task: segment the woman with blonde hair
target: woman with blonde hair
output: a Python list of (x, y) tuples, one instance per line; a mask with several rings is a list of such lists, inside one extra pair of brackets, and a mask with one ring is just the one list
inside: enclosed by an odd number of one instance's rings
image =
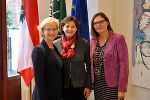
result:
[(53, 44), (53, 40), (57, 37), (59, 24), (58, 25), (58, 20), (54, 19), (56, 18), (48, 17), (43, 20), (38, 27), (39, 32), (43, 38), (43, 39), (40, 44), (36, 47), (34, 49), (32, 53), (32, 57), (34, 72), (35, 83), (35, 87), (33, 92), (33, 96), (32, 100), (61, 100), (62, 98), (62, 88), (63, 84), (62, 79), (62, 67), (63, 65), (62, 60), (57, 49)]

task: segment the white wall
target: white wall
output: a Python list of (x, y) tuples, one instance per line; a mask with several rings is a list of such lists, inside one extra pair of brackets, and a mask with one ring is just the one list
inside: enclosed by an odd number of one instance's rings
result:
[(114, 0), (99, 0), (99, 4), (98, 2), (99, 6), (99, 12), (104, 12), (108, 17), (113, 28), (114, 28)]
[[(38, 0), (38, 4), (39, 10), (38, 8), (39, 12), (39, 16), (40, 22), (45, 18), (49, 16), (49, 10), (50, 0)], [(70, 13), (71, 9), (70, 11), (71, 5), (71, 0), (66, 0), (66, 6), (67, 14), (70, 15)]]
[(39, 23), (40, 22), (45, 18), (49, 16), (49, 8), (50, 2), (49, 4), (50, 0), (38, 0), (38, 4), (39, 16), (39, 21), (40, 19)]
[(87, 6), (88, 12), (89, 26), (89, 33), (91, 28), (90, 22), (91, 24), (91, 20), (94, 14), (98, 12), (98, 0), (87, 0)]
[(99, 11), (102, 11), (106, 13), (110, 19), (112, 26), (114, 30), (114, 32), (118, 32), (119, 33), (124, 34), (128, 46), (129, 54), (130, 71), (129, 80), (128, 91), (126, 96), (126, 100), (150, 100), (150, 89), (147, 89), (139, 87), (133, 86), (131, 83), (131, 75), (130, 77), (132, 70), (131, 72), (132, 62), (132, 46), (133, 24), (133, 8), (134, 0), (99, 0)]

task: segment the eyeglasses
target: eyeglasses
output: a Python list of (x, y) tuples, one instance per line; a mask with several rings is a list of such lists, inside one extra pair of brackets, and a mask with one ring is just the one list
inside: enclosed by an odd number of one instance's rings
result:
[(100, 21), (94, 22), (93, 24), (94, 26), (101, 25), (107, 20), (102, 20)]
[(50, 29), (52, 28), (44, 28), (44, 31), (49, 32), (55, 32), (59, 30), (55, 28)]

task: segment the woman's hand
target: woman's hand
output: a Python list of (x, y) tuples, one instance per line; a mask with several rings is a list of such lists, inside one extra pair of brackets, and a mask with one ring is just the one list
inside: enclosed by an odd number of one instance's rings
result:
[(90, 96), (91, 90), (89, 88), (85, 88), (84, 91), (85, 98), (88, 98), (86, 97)]
[(125, 92), (118, 92), (118, 100), (124, 100), (125, 94)]

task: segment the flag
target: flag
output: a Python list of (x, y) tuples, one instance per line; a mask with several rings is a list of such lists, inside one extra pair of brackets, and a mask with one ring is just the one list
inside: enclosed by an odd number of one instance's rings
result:
[(31, 56), (33, 48), (39, 43), (39, 34), (37, 28), (38, 23), (39, 25), (38, 11), (37, 0), (22, 0), (21, 7), (20, 19), (20, 23), (19, 30), (20, 30), (19, 35), (19, 43), (18, 60), (18, 66), (17, 73), (19, 73), (23, 78), (26, 85), (29, 86), (31, 81), (33, 77), (33, 66)]
[(72, 2), (71, 15), (75, 17), (80, 23), (79, 32), (78, 30), (79, 33), (78, 34), (83, 38), (87, 39), (89, 42), (89, 31), (88, 16), (87, 5), (87, 1), (85, 0), (72, 0)]
[(49, 16), (52, 17), (56, 17), (54, 18), (59, 19), (60, 22), (65, 16), (66, 18), (66, 4), (65, 0), (51, 0), (50, 3), (50, 11)]

